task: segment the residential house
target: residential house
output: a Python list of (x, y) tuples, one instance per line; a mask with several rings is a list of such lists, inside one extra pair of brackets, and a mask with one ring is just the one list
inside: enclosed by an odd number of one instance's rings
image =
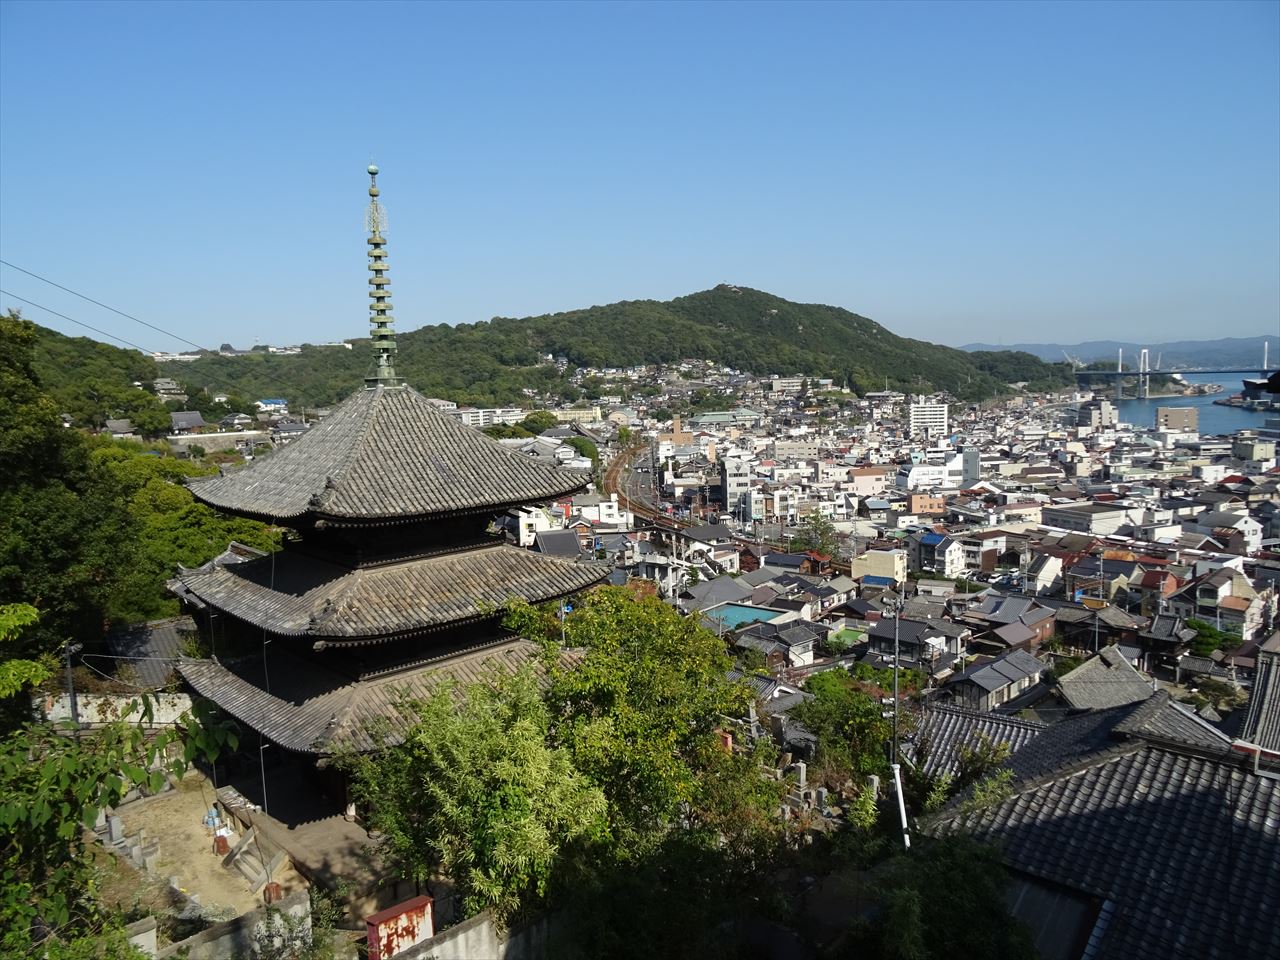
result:
[(170, 413), (171, 425), (171, 434), (178, 435), (196, 433), (206, 426), (201, 414), (197, 411), (176, 411)]
[(877, 621), (868, 631), (868, 651), (865, 658), (877, 666), (892, 665), (896, 643), (900, 665), (920, 669), (934, 678), (948, 675), (960, 651), (958, 640), (939, 628), (938, 621), (921, 621), (902, 618), (888, 618)]
[(1012, 700), (1038, 682), (1045, 669), (1045, 664), (1023, 649), (1015, 649), (994, 659), (983, 659), (950, 678), (943, 688), (943, 694), (950, 697), (956, 704), (970, 710), (990, 711)]
[(907, 555), (904, 549), (873, 549), (864, 552), (852, 561), (850, 576), (857, 581), (870, 577), (882, 578), (893, 584), (903, 584), (907, 578)]
[[(1028, 923), (1037, 956), (1053, 958), (1196, 960), (1280, 956), (1280, 929), (1270, 905), (1280, 901), (1280, 781), (1275, 760), (1233, 751), (1229, 739), (1160, 692), (1136, 703), (1090, 711), (1042, 730), (1008, 759), (1012, 787), (1002, 798), (977, 808), (959, 800), (924, 826), (933, 835), (963, 834), (996, 846), (1011, 875), (1009, 898), (1014, 916)], [(1230, 885), (1231, 895), (1206, 895), (1207, 886)]]

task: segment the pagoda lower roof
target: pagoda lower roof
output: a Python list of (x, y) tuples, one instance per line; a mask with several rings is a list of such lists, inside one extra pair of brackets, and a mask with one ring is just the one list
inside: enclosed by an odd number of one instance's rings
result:
[(502, 544), (496, 544), (369, 567), (348, 568), (308, 554), (286, 550), (254, 560), (228, 565), (209, 564), (197, 569), (182, 569), (170, 586), (179, 595), (278, 635), (311, 637), (328, 645), (369, 644), (491, 618), (508, 600), (519, 599), (535, 603), (575, 593), (603, 581), (608, 569), (553, 557)]
[[(314, 659), (275, 649), (271, 653), (272, 693), (264, 689), (260, 662), (223, 664), (216, 660), (180, 658), (176, 669), (198, 694), (214, 702), (219, 708), (287, 750), (324, 756), (348, 750), (364, 752), (399, 743), (411, 719), (399, 707), (405, 700), (425, 697), (445, 681), (464, 685), (486, 679), (493, 671), (513, 672), (530, 663), (537, 664), (542, 648), (527, 639), (514, 638), (450, 652), (409, 672), (372, 680), (351, 680), (327, 670)], [(578, 653), (566, 650), (560, 657), (566, 665), (576, 661)]]
[(551, 500), (583, 490), (589, 478), (583, 473), (536, 460), (506, 449), (500, 443), (444, 412), (413, 388), (380, 385), (357, 391), (301, 437), (267, 456), (221, 476), (193, 479), (187, 483), (194, 497), (211, 506), (253, 517), (278, 521), (323, 520), (340, 524), (402, 523), (437, 517), (501, 510), (519, 504)]

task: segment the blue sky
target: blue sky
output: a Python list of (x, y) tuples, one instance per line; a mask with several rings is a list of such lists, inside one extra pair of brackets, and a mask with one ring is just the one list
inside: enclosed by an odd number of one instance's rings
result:
[[(367, 302), (362, 220), (369, 158), (380, 164), (399, 328), (534, 314), (635, 298), (667, 298), (729, 282), (856, 310), (901, 334), (950, 343), (1195, 338), (1280, 331), (1280, 3), (783, 4), (447, 4), (5, 3), (0, 5), (0, 251), (5, 259), (202, 344), (319, 341), (366, 334)], [(3, 288), (157, 350), (181, 345), (4, 267)], [(25, 315), (68, 332), (83, 332), (28, 306)]]

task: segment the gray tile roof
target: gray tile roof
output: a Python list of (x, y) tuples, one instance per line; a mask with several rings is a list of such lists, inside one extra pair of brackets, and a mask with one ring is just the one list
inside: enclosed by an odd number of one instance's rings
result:
[(1280, 868), (1280, 780), (1254, 774), (1227, 755), (1207, 757), (1136, 740), (1123, 750), (1096, 754), (1088, 763), (1045, 771), (1039, 778), (1017, 785), (1011, 798), (986, 809), (966, 814), (955, 807), (929, 829), (938, 832), (968, 831), (979, 839), (999, 843), (1006, 862), (1016, 869), (1114, 902), (1106, 924), (1098, 923), (1086, 955), (1097, 960), (1147, 958), (1167, 960), (1228, 960), (1280, 956)]
[(1279, 632), (1258, 654), (1255, 674), (1246, 716), (1240, 734), (1241, 739), (1257, 744), (1269, 750), (1280, 751), (1280, 652), (1273, 652), (1266, 649), (1280, 634)]
[(164, 686), (179, 657), (185, 635), (195, 636), (199, 631), (191, 617), (183, 616), (134, 625), (110, 634), (107, 639), (113, 655), (124, 659), (119, 665), (132, 664), (140, 686), (155, 689)]
[(341, 522), (392, 521), (495, 510), (520, 503), (548, 500), (580, 491), (588, 480), (583, 474), (548, 465), (505, 450), (501, 444), (442, 412), (412, 388), (379, 386), (358, 391), (299, 439), (269, 456), (223, 476), (190, 480), (192, 495), (207, 504), (246, 515), (285, 521), (311, 516)]
[(570, 558), (576, 558), (583, 555), (581, 542), (576, 532), (569, 530), (559, 530), (555, 531), (540, 531), (535, 534), (534, 548), (537, 552), (548, 555)]
[(989, 692), (997, 690), (1030, 677), (1037, 677), (1047, 668), (1034, 655), (1022, 650), (1014, 650), (995, 659), (983, 662), (966, 670), (950, 680), (948, 684), (964, 682), (970, 682)]
[[(452, 652), (411, 672), (379, 679), (348, 682), (318, 665), (313, 657), (304, 659), (273, 647), (270, 667), (274, 693), (267, 693), (261, 683), (261, 661), (224, 665), (214, 660), (179, 659), (178, 670), (197, 693), (211, 700), (228, 713), (281, 746), (292, 751), (325, 755), (347, 748), (364, 751), (399, 742), (406, 725), (397, 705), (405, 697), (423, 697), (445, 679), (465, 684), (482, 680), (493, 670), (513, 671), (538, 658), (541, 649), (529, 640), (513, 639)], [(387, 738), (373, 738), (369, 725), (387, 723)], [(308, 684), (325, 691), (314, 697), (302, 691)], [(571, 660), (577, 656), (570, 651), (565, 659)]]
[(1059, 691), (1066, 702), (1073, 708), (1108, 708), (1147, 699), (1152, 693), (1152, 683), (1140, 675), (1115, 647), (1104, 647), (1098, 654), (1060, 678), (1058, 682)]
[(911, 743), (904, 747), (905, 754), (913, 761), (921, 745), (927, 744), (923, 771), (931, 777), (943, 773), (955, 776), (959, 771), (959, 756), (961, 748), (976, 743), (978, 733), (985, 733), (995, 744), (1009, 744), (1012, 751), (1016, 751), (1041, 733), (1045, 728), (1044, 723), (1003, 715), (974, 712), (955, 707), (939, 706), (930, 709), (922, 715), (920, 725)]
[(195, 570), (182, 570), (173, 583), (178, 593), (280, 635), (304, 635), (330, 642), (376, 642), (393, 635), (427, 631), (486, 617), (514, 596), (534, 603), (580, 591), (605, 579), (609, 568), (577, 563), (504, 545), (495, 545), (352, 570), (303, 553), (284, 550), (274, 556), (228, 566), (210, 564)]

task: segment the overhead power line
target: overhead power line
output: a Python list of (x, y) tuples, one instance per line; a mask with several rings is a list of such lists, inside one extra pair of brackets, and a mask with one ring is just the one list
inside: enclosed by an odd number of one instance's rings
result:
[(16, 300), (104, 336), (140, 350), (147, 355), (155, 352), (138, 344), (73, 318), (40, 304), (17, 295), (9, 291), (0, 289), (0, 293)]
[(0, 264), (20, 272), (109, 311), (138, 323), (155, 331), (201, 350), (209, 349), (186, 338), (164, 329), (56, 282), (5, 260), (0, 259)]
[[(6, 290), (0, 288), (0, 295), (8, 296), (23, 303), (109, 338), (120, 342), (139, 350), (145, 354), (150, 355), (155, 352), (143, 346), (98, 328)], [(225, 387), (229, 393), (235, 391), (239, 388), (225, 381), (208, 377), (207, 386), (212, 387)], [(265, 378), (287, 389), (292, 389), (288, 384), (271, 374), (265, 374)]]
[[(207, 353), (218, 352), (134, 316), (10, 262), (0, 258), (1, 264), (112, 312)], [(100, 329), (1, 288), (0, 293), (106, 337), (128, 345), (149, 355), (158, 353), (127, 339)], [(275, 375), (264, 370), (259, 373), (265, 380), (291, 391), (295, 388)], [(207, 378), (207, 386), (221, 386), (231, 390), (241, 389), (223, 381)]]

